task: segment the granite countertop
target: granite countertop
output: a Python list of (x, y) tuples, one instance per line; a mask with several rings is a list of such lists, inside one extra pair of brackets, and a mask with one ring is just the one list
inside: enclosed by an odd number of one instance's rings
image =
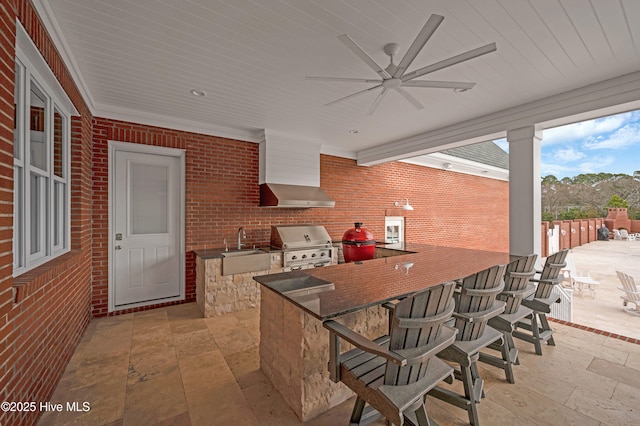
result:
[(509, 254), (505, 253), (449, 247), (405, 243), (404, 250), (400, 255), (358, 262), (348, 263), (306, 270), (258, 276), (253, 278), (268, 289), (289, 300), (319, 320), (323, 321), (399, 298), (408, 296), (422, 289), (451, 280), (464, 277), (494, 265), (509, 262)]

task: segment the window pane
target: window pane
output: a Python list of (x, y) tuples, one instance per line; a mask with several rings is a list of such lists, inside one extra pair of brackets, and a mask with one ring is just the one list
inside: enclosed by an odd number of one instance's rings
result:
[(130, 192), (131, 218), (130, 216), (131, 230), (132, 234), (155, 234), (168, 232), (168, 171), (166, 167), (141, 164), (132, 164), (131, 169)]
[(30, 164), (43, 170), (47, 170), (45, 127), (46, 117), (46, 97), (32, 81), (30, 95), (30, 145), (30, 151), (31, 159)]
[(23, 169), (20, 167), (14, 167), (14, 234), (13, 245), (14, 267), (16, 268), (24, 266), (23, 251), (23, 240), (21, 237), (24, 232), (23, 203), (22, 196), (24, 192), (23, 177)]
[(41, 183), (42, 177), (31, 173), (30, 178), (30, 232), (31, 236), (30, 241), (30, 254), (39, 253), (42, 249), (42, 216), (43, 212), (42, 197), (42, 187)]
[(54, 219), (53, 217), (54, 233), (54, 247), (64, 247), (66, 231), (65, 219), (66, 215), (66, 185), (61, 182), (55, 182), (54, 187), (54, 206), (53, 211)]
[(14, 151), (14, 158), (18, 159), (22, 159), (20, 139), (23, 126), (17, 125), (21, 122), (23, 115), (22, 113), (23, 105), (17, 105), (21, 101), (22, 85), (22, 79), (23, 69), (16, 61), (15, 68), (14, 102)]
[(46, 255), (47, 234), (49, 228), (47, 224), (48, 216), (48, 210), (46, 205), (48, 192), (48, 178), (32, 173), (30, 174), (30, 208), (29, 212), (30, 246), (30, 254), (39, 257)]
[(63, 140), (66, 129), (64, 128), (65, 122), (57, 109), (54, 109), (53, 156), (53, 167), (54, 175), (60, 177), (64, 177), (64, 163), (65, 159), (64, 157)]

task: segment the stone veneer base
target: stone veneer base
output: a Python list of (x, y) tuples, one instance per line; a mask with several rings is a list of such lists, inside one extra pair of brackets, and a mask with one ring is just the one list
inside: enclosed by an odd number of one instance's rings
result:
[[(329, 356), (329, 332), (322, 326), (322, 322), (270, 290), (262, 287), (260, 319), (260, 367), (287, 403), (302, 421), (307, 421), (352, 397), (353, 392), (341, 383), (334, 383), (329, 378), (328, 366)], [(387, 311), (379, 305), (365, 310), (340, 317), (339, 322), (371, 339), (387, 334)], [(343, 341), (342, 351), (350, 350), (350, 346)]]

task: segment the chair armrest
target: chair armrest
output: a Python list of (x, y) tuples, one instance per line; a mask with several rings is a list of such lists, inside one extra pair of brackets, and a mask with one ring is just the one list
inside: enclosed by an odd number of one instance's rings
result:
[(360, 349), (366, 352), (383, 357), (395, 364), (402, 366), (407, 365), (407, 360), (403, 357), (385, 347), (381, 346), (357, 333), (345, 326), (333, 320), (328, 320), (323, 323), (323, 327), (327, 328), (332, 335), (336, 335)]
[(400, 301), (392, 301), (384, 303), (381, 306), (386, 309), (391, 311), (395, 310), (395, 305)]
[(559, 275), (557, 278), (553, 279), (540, 279), (532, 278), (528, 281), (534, 282), (545, 283), (556, 285), (554, 284), (560, 284), (564, 279), (564, 275)]
[(462, 313), (454, 312), (452, 316), (459, 318), (470, 323), (475, 322), (480, 322), (485, 321), (503, 312), (505, 308), (506, 303), (501, 301), (495, 301), (493, 305), (489, 309), (482, 311), (478, 312)]
[(503, 290), (501, 295), (504, 295), (516, 298), (525, 298), (535, 293), (536, 289), (535, 284), (531, 283), (527, 283), (526, 287), (519, 290)]
[(504, 274), (506, 275), (508, 274), (509, 276), (518, 277), (532, 277), (536, 272), (537, 271), (523, 272), (512, 272), (508, 271)]

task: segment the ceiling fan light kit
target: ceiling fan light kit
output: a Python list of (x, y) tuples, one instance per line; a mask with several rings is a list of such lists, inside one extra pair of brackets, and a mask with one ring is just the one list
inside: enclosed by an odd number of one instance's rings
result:
[(379, 75), (380, 79), (368, 79), (333, 77), (305, 77), (309, 80), (339, 82), (366, 83), (375, 85), (327, 103), (325, 106), (333, 105), (371, 91), (381, 89), (377, 97), (367, 113), (369, 115), (373, 114), (390, 89), (394, 90), (401, 95), (418, 110), (425, 108), (418, 100), (404, 88), (409, 87), (436, 88), (452, 89), (457, 93), (466, 92), (474, 87), (476, 83), (448, 81), (415, 80), (416, 78), (492, 52), (496, 50), (496, 43), (491, 43), (407, 73), (409, 67), (444, 19), (441, 15), (432, 14), (427, 21), (397, 66), (394, 62), (394, 57), (400, 46), (396, 43), (387, 43), (382, 50), (390, 57), (390, 63), (385, 69), (379, 65), (353, 40), (346, 34), (341, 35), (337, 38), (344, 44), (374, 71)]

